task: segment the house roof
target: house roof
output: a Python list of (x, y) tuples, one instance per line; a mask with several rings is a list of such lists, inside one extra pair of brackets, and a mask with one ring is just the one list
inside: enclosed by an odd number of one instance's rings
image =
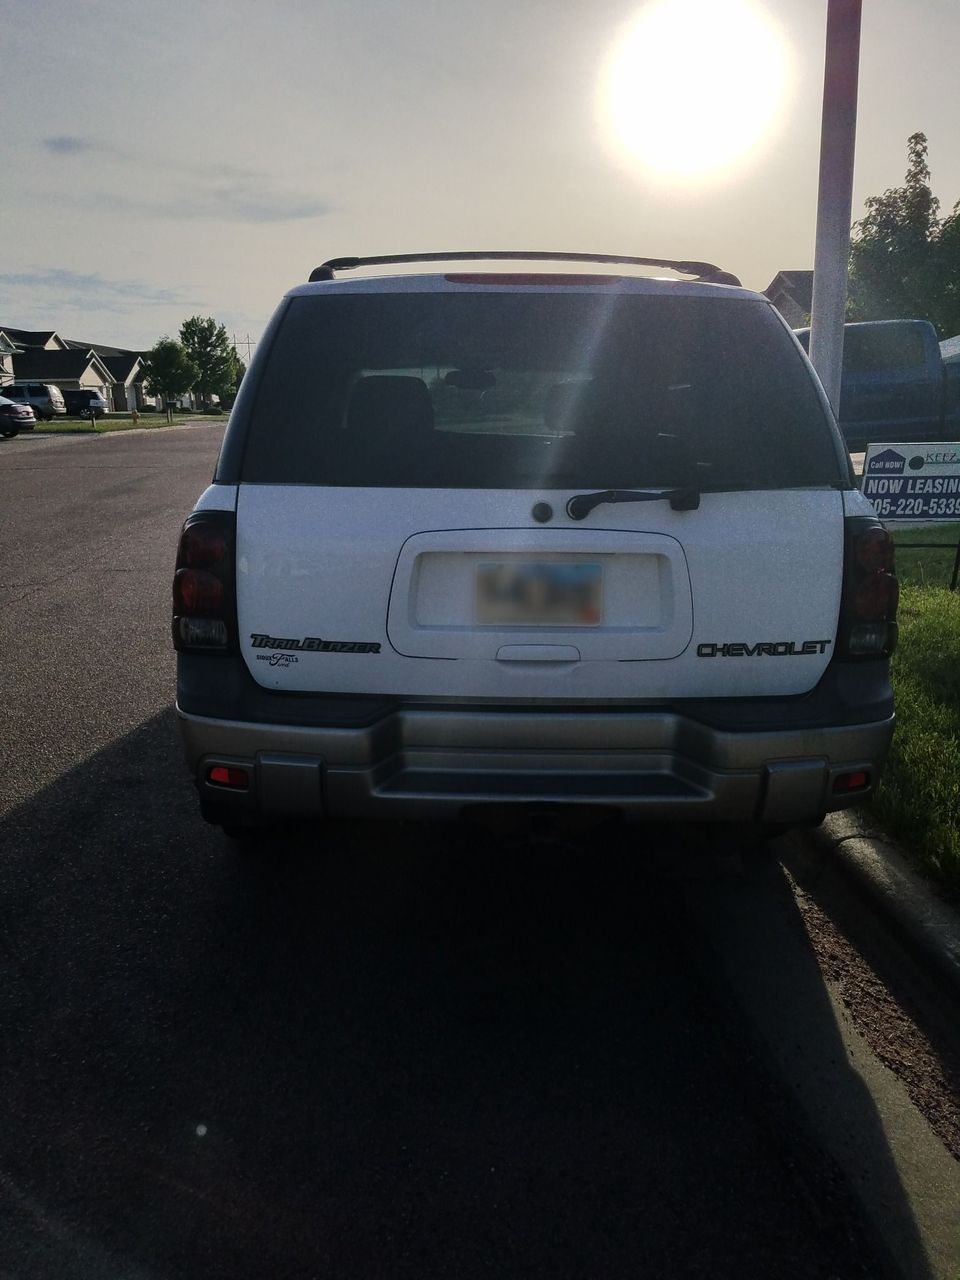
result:
[(85, 351), (94, 351), (99, 357), (110, 356), (136, 356), (142, 354), (132, 350), (104, 344), (92, 343), (80, 340), (65, 339), (67, 346), (72, 349), (77, 349)]
[(65, 345), (63, 339), (54, 331), (31, 331), (5, 326), (0, 326), (0, 331), (4, 334), (17, 346), (27, 348), (44, 348), (51, 339), (56, 339), (58, 344)]
[(809, 312), (812, 305), (812, 297), (814, 272), (810, 270), (781, 270), (762, 293), (775, 303), (778, 297), (788, 297), (803, 310)]
[(111, 355), (101, 355), (101, 362), (110, 372), (116, 381), (125, 383), (129, 381), (132, 375), (140, 371), (143, 364), (142, 358), (135, 353), (128, 352), (123, 354)]
[(55, 383), (59, 380), (79, 380), (93, 363), (105, 384), (110, 385), (115, 381), (114, 376), (92, 349), (85, 352), (77, 350), (55, 351), (28, 349), (13, 357), (15, 381), (32, 380)]

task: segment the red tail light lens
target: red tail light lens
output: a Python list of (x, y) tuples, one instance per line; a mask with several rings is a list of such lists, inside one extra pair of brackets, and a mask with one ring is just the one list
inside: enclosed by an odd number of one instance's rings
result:
[(863, 570), (869, 573), (883, 571), (891, 572), (894, 566), (895, 546), (892, 536), (882, 527), (872, 527), (859, 534), (855, 541), (855, 554), (858, 563)]
[(837, 656), (852, 658), (882, 658), (890, 655), (895, 648), (897, 637), (896, 617), (899, 600), (899, 583), (894, 575), (895, 547), (892, 537), (873, 517), (850, 517), (847, 521), (843, 594), (837, 641)]
[(556, 286), (577, 286), (616, 285), (620, 283), (622, 278), (618, 276), (598, 274), (570, 273), (504, 273), (452, 273), (445, 276), (446, 280), (451, 283), (472, 285), (549, 287)]
[(208, 652), (226, 651), (236, 631), (236, 611), (233, 556), (235, 513), (223, 511), (198, 512), (189, 519), (181, 534), (173, 586), (173, 637), (175, 648), (181, 652), (203, 651)]
[(178, 560), (182, 565), (192, 568), (202, 568), (211, 566), (225, 559), (228, 547), (227, 538), (223, 531), (209, 525), (197, 524), (186, 528), (182, 535)]
[(249, 775), (247, 769), (225, 766), (213, 766), (208, 771), (208, 781), (214, 784), (244, 790), (249, 788)]
[(174, 605), (177, 612), (191, 613), (209, 613), (218, 611), (224, 603), (224, 588), (221, 580), (207, 570), (181, 569), (176, 572), (174, 582)]
[(896, 615), (899, 599), (899, 585), (897, 579), (885, 571), (878, 571), (870, 574), (863, 580), (857, 589), (854, 599), (854, 608), (859, 619), (863, 621), (879, 621), (892, 620)]
[(870, 778), (868, 772), (861, 770), (839, 775), (834, 779), (833, 786), (834, 793), (841, 794), (862, 790), (869, 786)]

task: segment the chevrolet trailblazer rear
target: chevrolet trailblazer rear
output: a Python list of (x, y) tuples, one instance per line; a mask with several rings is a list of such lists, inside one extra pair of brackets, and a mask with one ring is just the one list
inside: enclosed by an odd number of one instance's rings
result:
[(456, 271), (358, 278), (353, 268), (403, 259), (333, 261), (284, 298), (247, 376), (226, 433), (215, 479), (185, 524), (177, 560), (173, 622), (181, 731), (205, 816), (233, 833), (278, 819), (352, 815), (456, 818), (476, 805), (600, 805), (632, 818), (806, 823), (872, 792), (893, 726), (888, 660), (896, 635), (892, 542), (853, 485), (848, 458), (820, 386), (797, 342), (772, 306), (708, 264), (653, 262), (697, 276), (693, 282), (598, 273), (595, 262), (643, 265), (651, 260), (564, 255), (565, 274), (475, 271), (465, 259), (551, 255), (456, 255)]

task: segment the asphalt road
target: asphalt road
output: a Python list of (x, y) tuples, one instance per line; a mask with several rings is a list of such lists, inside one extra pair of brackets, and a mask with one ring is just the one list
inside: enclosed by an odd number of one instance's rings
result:
[(859, 1211), (858, 1190), (825, 1153), (745, 991), (757, 991), (770, 1015), (790, 1011), (780, 1037), (866, 1152), (899, 1235), (900, 1271), (915, 1280), (933, 1274), (874, 1101), (853, 1064), (787, 880), (777, 869), (756, 877), (671, 833), (627, 831), (539, 841), (531, 833), (349, 824), (245, 856), (201, 820), (179, 754), (172, 711), (174, 663), (168, 637), (169, 583), (178, 525), (210, 475), (222, 427), (208, 426), (124, 435), (0, 442), (0, 653), (4, 666), (0, 764), (0, 1277), (369, 1277), (881, 1277), (892, 1273), (876, 1230)]

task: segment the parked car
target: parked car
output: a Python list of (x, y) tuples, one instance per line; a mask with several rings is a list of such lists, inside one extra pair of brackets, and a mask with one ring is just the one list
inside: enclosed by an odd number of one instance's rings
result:
[(110, 412), (110, 407), (107, 401), (98, 391), (89, 389), (64, 389), (62, 393), (68, 414), (76, 416), (91, 418), (99, 418)]
[(21, 431), (34, 429), (36, 420), (34, 412), (30, 406), (8, 398), (4, 395), (0, 395), (0, 435), (4, 438), (13, 438)]
[[(960, 439), (960, 364), (943, 363), (936, 331), (928, 321), (903, 319), (845, 324), (839, 417), (839, 425), (851, 451), (863, 450), (868, 443), (949, 440)], [(809, 327), (796, 330), (803, 349), (809, 350)]]
[(60, 388), (54, 385), (36, 382), (15, 382), (4, 387), (3, 394), (10, 399), (31, 406), (37, 420), (51, 421), (53, 417), (66, 414), (66, 407)]
[(172, 585), (178, 720), (203, 815), (235, 836), (274, 820), (342, 815), (453, 819), (482, 807), (516, 807), (537, 819), (575, 807), (636, 819), (781, 825), (818, 822), (826, 811), (862, 802), (875, 788), (894, 722), (888, 660), (895, 642), (897, 595), (892, 541), (855, 485), (848, 455), (820, 385), (788, 327), (768, 301), (705, 263), (657, 263), (699, 276), (693, 281), (638, 278), (624, 258), (621, 276), (464, 271), (462, 257), (439, 273), (350, 279), (344, 271), (399, 259), (347, 259), (327, 263), (283, 300), (245, 378), (226, 430), (213, 482), (185, 520)]

